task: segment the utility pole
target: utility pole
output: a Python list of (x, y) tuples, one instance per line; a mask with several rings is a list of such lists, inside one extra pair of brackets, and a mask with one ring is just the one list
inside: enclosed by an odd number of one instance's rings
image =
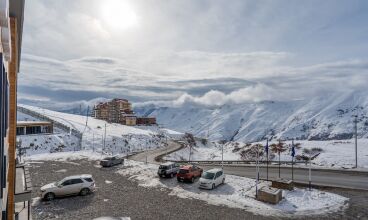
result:
[(269, 151), (268, 140), (268, 136), (267, 138), (266, 147), (265, 148), (267, 160), (266, 169), (266, 174), (267, 172), (266, 176), (267, 182), (268, 180), (268, 172), (269, 158)]
[(101, 142), (102, 140), (101, 145), (101, 157), (103, 154), (103, 149), (104, 139), (102, 133), (101, 135), (101, 139), (102, 137)]
[(94, 132), (93, 135), (93, 139), (92, 143), (93, 149), (93, 153), (95, 150), (95, 144), (94, 139), (95, 141), (94, 136)]
[[(281, 149), (278, 149), (279, 162), (278, 166), (279, 164), (279, 174), (278, 172), (279, 180), (281, 178), (280, 169), (281, 162), (280, 161), (280, 155), (281, 151), (280, 153)], [(281, 141), (279, 138), (279, 148), (281, 148)]]
[(103, 150), (105, 150), (106, 138), (106, 122), (105, 125), (104, 133), (103, 144)]
[(311, 190), (311, 165), (312, 155), (309, 155), (309, 190)]
[(190, 143), (189, 145), (190, 149), (189, 156), (189, 163), (191, 160), (191, 153), (192, 147)]
[(294, 140), (292, 140), (292, 147), (291, 152), (292, 150), (291, 154), (292, 158), (292, 180), (294, 183), (294, 172), (293, 167), (294, 161), (295, 151)]
[(357, 125), (358, 121), (357, 119), (357, 115), (355, 115), (354, 123), (355, 131), (355, 168), (358, 168), (358, 164), (357, 153), (358, 155), (357, 150)]
[(259, 149), (258, 145), (256, 145), (257, 149), (257, 153), (256, 168), (256, 198), (258, 198), (258, 191), (259, 175)]
[(168, 140), (168, 136), (167, 138), (168, 135), (167, 134), (165, 135), (166, 143), (165, 156), (169, 155), (168, 154), (168, 147), (169, 149)]
[(223, 158), (224, 149), (223, 148), (224, 144), (222, 144), (222, 163), (221, 161), (222, 168), (223, 170), (223, 161), (224, 163)]

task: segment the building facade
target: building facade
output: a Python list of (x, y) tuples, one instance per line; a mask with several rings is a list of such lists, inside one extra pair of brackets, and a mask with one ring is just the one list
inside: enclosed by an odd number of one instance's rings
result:
[(129, 101), (125, 99), (114, 99), (108, 102), (108, 120), (106, 121), (113, 123), (120, 123), (124, 114), (129, 114), (133, 113), (131, 103), (129, 103)]
[(48, 134), (53, 133), (53, 124), (52, 122), (44, 121), (17, 121), (17, 126), (16, 135), (23, 135), (42, 134)]
[(108, 104), (106, 103), (101, 103), (97, 104), (94, 108), (93, 113), (93, 117), (95, 117), (95, 118), (107, 121), (108, 119), (109, 114), (108, 113)]
[(156, 118), (152, 117), (139, 117), (134, 114), (131, 103), (125, 99), (118, 99), (116, 98), (108, 102), (103, 103), (99, 103), (95, 105), (92, 116), (96, 118), (107, 121), (111, 123), (117, 123), (130, 126), (141, 125), (156, 125)]
[(135, 115), (131, 114), (122, 114), (121, 117), (121, 124), (129, 126), (135, 126), (137, 123), (137, 117)]
[(15, 201), (16, 171), (16, 158), (15, 154), (16, 144), (16, 122), (17, 88), (17, 75), (19, 71), (19, 66), (23, 25), (24, 5), (24, 0), (0, 0), (0, 65), (1, 76), (0, 83), (0, 101), (1, 105), (0, 112), (0, 189), (0, 202), (1, 220), (11, 220), (15, 219)]
[(156, 125), (156, 118), (152, 117), (137, 117), (137, 125)]

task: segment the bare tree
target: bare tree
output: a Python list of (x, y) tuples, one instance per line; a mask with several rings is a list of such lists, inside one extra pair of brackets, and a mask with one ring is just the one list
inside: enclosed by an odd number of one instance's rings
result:
[(278, 143), (276, 145), (275, 143), (270, 145), (271, 149), (271, 151), (278, 154), (279, 158), (279, 178), (281, 178), (281, 174), (280, 169), (281, 164), (280, 155), (281, 153), (286, 151), (287, 150), (285, 146), (285, 143), (283, 142), (279, 139)]

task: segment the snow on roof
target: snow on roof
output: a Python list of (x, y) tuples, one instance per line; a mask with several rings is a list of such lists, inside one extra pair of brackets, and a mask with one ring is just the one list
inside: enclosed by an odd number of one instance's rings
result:
[(205, 171), (208, 172), (213, 173), (218, 172), (223, 170), (220, 168), (215, 168)]
[(51, 125), (52, 123), (53, 122), (45, 121), (17, 121), (17, 126), (28, 125)]
[(79, 175), (75, 175), (66, 177), (62, 180), (67, 180), (77, 178), (92, 178), (92, 175), (90, 174), (81, 174)]
[(162, 164), (159, 165), (163, 165), (166, 166), (174, 164), (174, 162), (166, 162)]

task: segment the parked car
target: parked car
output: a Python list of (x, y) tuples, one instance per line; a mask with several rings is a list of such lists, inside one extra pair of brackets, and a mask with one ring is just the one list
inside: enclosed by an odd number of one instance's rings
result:
[(195, 165), (187, 165), (180, 167), (179, 171), (177, 175), (177, 180), (180, 181), (184, 181), (188, 180), (192, 182), (192, 184), (195, 180), (195, 178), (199, 177), (202, 175), (203, 169)]
[(209, 189), (213, 189), (217, 186), (224, 183), (225, 181), (225, 175), (222, 169), (216, 168), (215, 168), (204, 172), (201, 177), (199, 181), (200, 185), (198, 186), (201, 188)]
[(159, 167), (158, 172), (157, 172), (160, 177), (173, 177), (178, 174), (179, 168), (180, 166), (177, 164), (173, 162), (168, 162), (161, 164)]
[(118, 156), (114, 156), (110, 157), (107, 157), (103, 159), (100, 161), (100, 165), (103, 167), (109, 167), (124, 163), (124, 159)]
[(80, 175), (70, 176), (65, 178), (60, 181), (48, 184), (41, 187), (41, 198), (45, 199), (46, 200), (52, 200), (56, 197), (60, 197), (72, 195), (78, 195), (84, 196), (95, 190), (95, 182), (91, 175), (87, 174), (84, 174)]

